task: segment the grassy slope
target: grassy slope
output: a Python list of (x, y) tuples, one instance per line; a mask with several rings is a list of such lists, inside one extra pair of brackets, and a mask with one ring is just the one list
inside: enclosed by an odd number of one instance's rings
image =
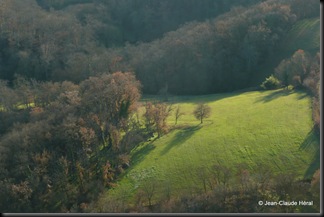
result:
[(277, 50), (275, 52), (271, 57), (267, 59), (263, 66), (261, 66), (262, 70), (256, 77), (253, 83), (259, 84), (266, 79), (264, 78), (274, 73), (274, 69), (278, 66), (281, 60), (291, 57), (293, 53), (299, 49), (302, 49), (309, 52), (313, 54), (320, 51), (320, 18), (314, 18), (312, 19), (306, 19), (299, 21), (290, 29), (288, 33), (282, 41), (278, 46)]
[[(132, 151), (132, 164), (120, 182), (118, 187), (108, 194), (118, 194), (122, 191), (128, 195), (140, 185), (143, 178), (153, 176), (161, 183), (171, 188), (174, 195), (184, 191), (191, 192), (195, 186), (202, 187), (199, 183), (198, 169), (202, 167), (209, 167), (218, 162), (234, 169), (238, 163), (246, 163), (252, 171), (256, 168), (256, 164), (260, 163), (267, 166), (276, 172), (287, 172), (292, 171), (296, 172), (302, 177), (311, 175), (314, 170), (319, 167), (318, 146), (312, 131), (312, 125), (310, 99), (304, 92), (288, 92), (284, 89), (274, 91), (259, 91), (240, 93), (219, 94), (196, 97), (178, 98), (178, 102), (186, 115), (181, 117), (177, 124), (188, 125), (183, 129), (178, 129), (150, 143), (145, 144)], [(206, 102), (212, 109), (212, 115), (201, 126), (191, 113), (198, 102)], [(170, 125), (174, 124), (174, 116), (168, 119)], [(160, 193), (166, 191), (162, 188)], [(105, 202), (104, 198), (100, 203)]]

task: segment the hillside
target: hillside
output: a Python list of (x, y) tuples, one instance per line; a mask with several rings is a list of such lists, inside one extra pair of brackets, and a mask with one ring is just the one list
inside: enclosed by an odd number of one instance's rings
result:
[[(132, 151), (132, 164), (114, 190), (108, 191), (98, 204), (99, 210), (104, 211), (106, 205), (111, 198), (129, 197), (131, 203), (135, 202), (130, 197), (143, 185), (148, 185), (144, 180), (150, 179), (159, 182), (157, 195), (165, 195), (167, 187), (169, 193), (176, 195), (183, 192), (192, 193), (203, 190), (200, 177), (204, 174), (208, 176), (213, 165), (220, 165), (227, 166), (235, 171), (238, 165), (245, 165), (248, 169), (257, 173), (260, 165), (265, 166), (276, 174), (282, 172), (288, 173), (293, 172), (298, 174), (302, 178), (309, 178), (319, 166), (319, 147), (312, 130), (310, 99), (304, 92), (277, 90), (273, 91), (219, 94), (200, 97), (178, 98), (178, 103), (186, 114), (177, 123), (185, 127), (174, 130), (166, 136), (143, 145)], [(200, 125), (191, 113), (198, 102), (206, 102), (212, 109), (212, 116)], [(170, 125), (174, 125), (174, 118), (170, 116), (168, 120)]]
[(288, 52), (292, 53), (297, 50), (300, 49), (311, 52), (315, 52), (319, 51), (320, 47), (320, 19), (316, 18), (313, 19), (305, 19), (300, 21), (296, 23), (288, 33), (283, 42), (283, 44), (286, 46), (282, 46), (282, 49)]
[[(320, 11), (316, 0), (163, 0), (0, 0), (0, 210), (4, 213), (138, 212), (185, 213), (307, 213), (321, 210), (319, 156), (320, 130), (320, 29)], [(288, 201), (293, 200), (314, 200), (314, 206), (260, 206), (256, 201)], [(207, 119), (196, 120), (203, 108), (212, 113)]]
[(293, 53), (299, 49), (304, 50), (313, 54), (320, 51), (320, 18), (313, 18), (311, 19), (304, 19), (295, 23), (289, 31), (282, 41), (277, 47), (276, 51), (265, 63), (262, 67), (262, 73), (258, 74), (253, 84), (258, 84), (262, 82), (264, 78), (269, 76), (270, 74), (274, 73), (274, 70), (279, 64), (282, 60), (290, 57)]
[[(16, 74), (40, 81), (62, 81), (66, 80), (79, 83), (91, 76), (119, 71), (133, 71), (142, 84), (142, 91), (146, 94), (156, 94), (167, 85), (169, 93), (180, 95), (192, 95), (222, 93), (251, 87), (259, 84), (277, 65), (280, 59), (266, 67), (262, 67), (268, 60), (281, 55), (280, 45), (286, 46), (285, 39), (290, 40), (289, 31), (297, 23), (306, 19), (319, 18), (318, 1), (312, 0), (306, 4), (302, 1), (259, 0), (223, 1), (206, 0), (202, 2), (198, 0), (158, 1), (143, 0), (135, 1), (91, 1), (68, 0), (42, 1), (16, 1), (4, 0), (0, 5), (0, 18), (4, 23), (0, 27), (0, 79), (8, 80), (12, 86)], [(298, 26), (294, 31), (298, 32), (311, 27), (309, 33), (313, 31), (320, 22)], [(308, 45), (302, 34), (292, 47), (299, 47), (299, 42)], [(17, 14), (17, 9), (23, 12)], [(257, 75), (259, 80), (254, 82)]]

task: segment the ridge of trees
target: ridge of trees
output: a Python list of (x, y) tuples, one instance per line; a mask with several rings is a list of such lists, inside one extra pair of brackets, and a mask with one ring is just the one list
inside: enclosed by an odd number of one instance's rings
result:
[(242, 1), (230, 0), (220, 0), (216, 1), (212, 0), (199, 1), (199, 3), (195, 0), (171, 0), (161, 1), (139, 0), (88, 0), (84, 1), (76, 0), (70, 0), (66, 1), (58, 0), (37, 0), (38, 5), (47, 10), (62, 10), (82, 4), (89, 4), (100, 5), (99, 15), (88, 9), (83, 10), (82, 13), (78, 13), (78, 17), (82, 20), (88, 15), (93, 16), (95, 19), (104, 24), (101, 28), (96, 29), (96, 39), (106, 47), (123, 45), (125, 42), (134, 43), (139, 41), (146, 42), (162, 37), (164, 33), (175, 30), (181, 25), (187, 22), (195, 21), (203, 21), (207, 19), (215, 17), (230, 10), (231, 7), (238, 6), (247, 6), (255, 4), (263, 0), (246, 0)]
[(293, 13), (292, 6), (295, 2), (287, 2), (267, 1), (248, 8), (234, 8), (229, 12), (207, 22), (194, 22), (188, 23), (175, 31), (169, 32), (162, 38), (149, 43), (142, 43), (135, 46), (129, 45), (114, 54), (121, 59), (113, 70), (134, 70), (141, 81), (144, 93), (156, 94), (168, 83), (168, 92), (175, 94), (203, 94), (219, 92), (224, 92), (251, 87), (252, 78), (261, 73), (259, 67), (271, 54), (276, 52), (276, 46), (291, 27), (302, 16)]
[[(308, 1), (306, 5), (303, 0), (278, 1), (274, 0), (262, 1), (206, 1), (198, 6), (194, 7), (196, 1), (131, 1), (131, 5), (127, 0), (121, 1), (92, 1), (82, 4), (73, 4), (79, 1), (47, 1), (53, 4), (72, 4), (59, 10), (44, 10), (34, 0), (20, 1), (13, 1), (3, 0), (0, 5), (0, 79), (8, 80), (11, 86), (14, 79), (14, 74), (18, 74), (41, 81), (62, 81), (67, 80), (78, 83), (90, 76), (95, 76), (107, 71), (134, 71), (143, 86), (143, 92), (156, 94), (168, 84), (168, 91), (173, 94), (201, 94), (231, 91), (251, 86), (251, 78), (261, 73), (259, 67), (271, 54), (276, 52), (276, 45), (296, 21), (306, 18), (319, 16), (318, 2), (314, 0)], [(219, 12), (203, 17), (199, 13), (211, 5), (211, 9), (218, 8)], [(153, 28), (163, 32), (153, 34), (146, 39), (143, 33)], [(179, 10), (183, 18), (173, 19), (168, 13), (175, 13)], [(197, 8), (197, 13), (186, 13), (189, 8)], [(159, 28), (157, 22), (165, 22), (165, 28)], [(165, 19), (160, 18), (164, 12)], [(232, 7), (228, 13), (220, 14), (227, 11)], [(16, 9), (22, 12), (15, 13)], [(250, 7), (241, 7), (245, 5)]]

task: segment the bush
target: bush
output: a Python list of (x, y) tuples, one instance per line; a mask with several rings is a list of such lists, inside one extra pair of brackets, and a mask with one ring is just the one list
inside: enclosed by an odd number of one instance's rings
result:
[(260, 86), (262, 86), (260, 87), (267, 90), (271, 90), (280, 88), (281, 86), (280, 81), (274, 76), (272, 75), (267, 78), (266, 79)]

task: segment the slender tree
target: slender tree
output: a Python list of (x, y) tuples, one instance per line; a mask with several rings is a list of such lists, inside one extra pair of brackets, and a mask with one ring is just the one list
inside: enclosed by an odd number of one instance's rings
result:
[(181, 109), (179, 105), (178, 105), (175, 111), (175, 125), (176, 125), (179, 118), (184, 115), (184, 112), (181, 112)]

